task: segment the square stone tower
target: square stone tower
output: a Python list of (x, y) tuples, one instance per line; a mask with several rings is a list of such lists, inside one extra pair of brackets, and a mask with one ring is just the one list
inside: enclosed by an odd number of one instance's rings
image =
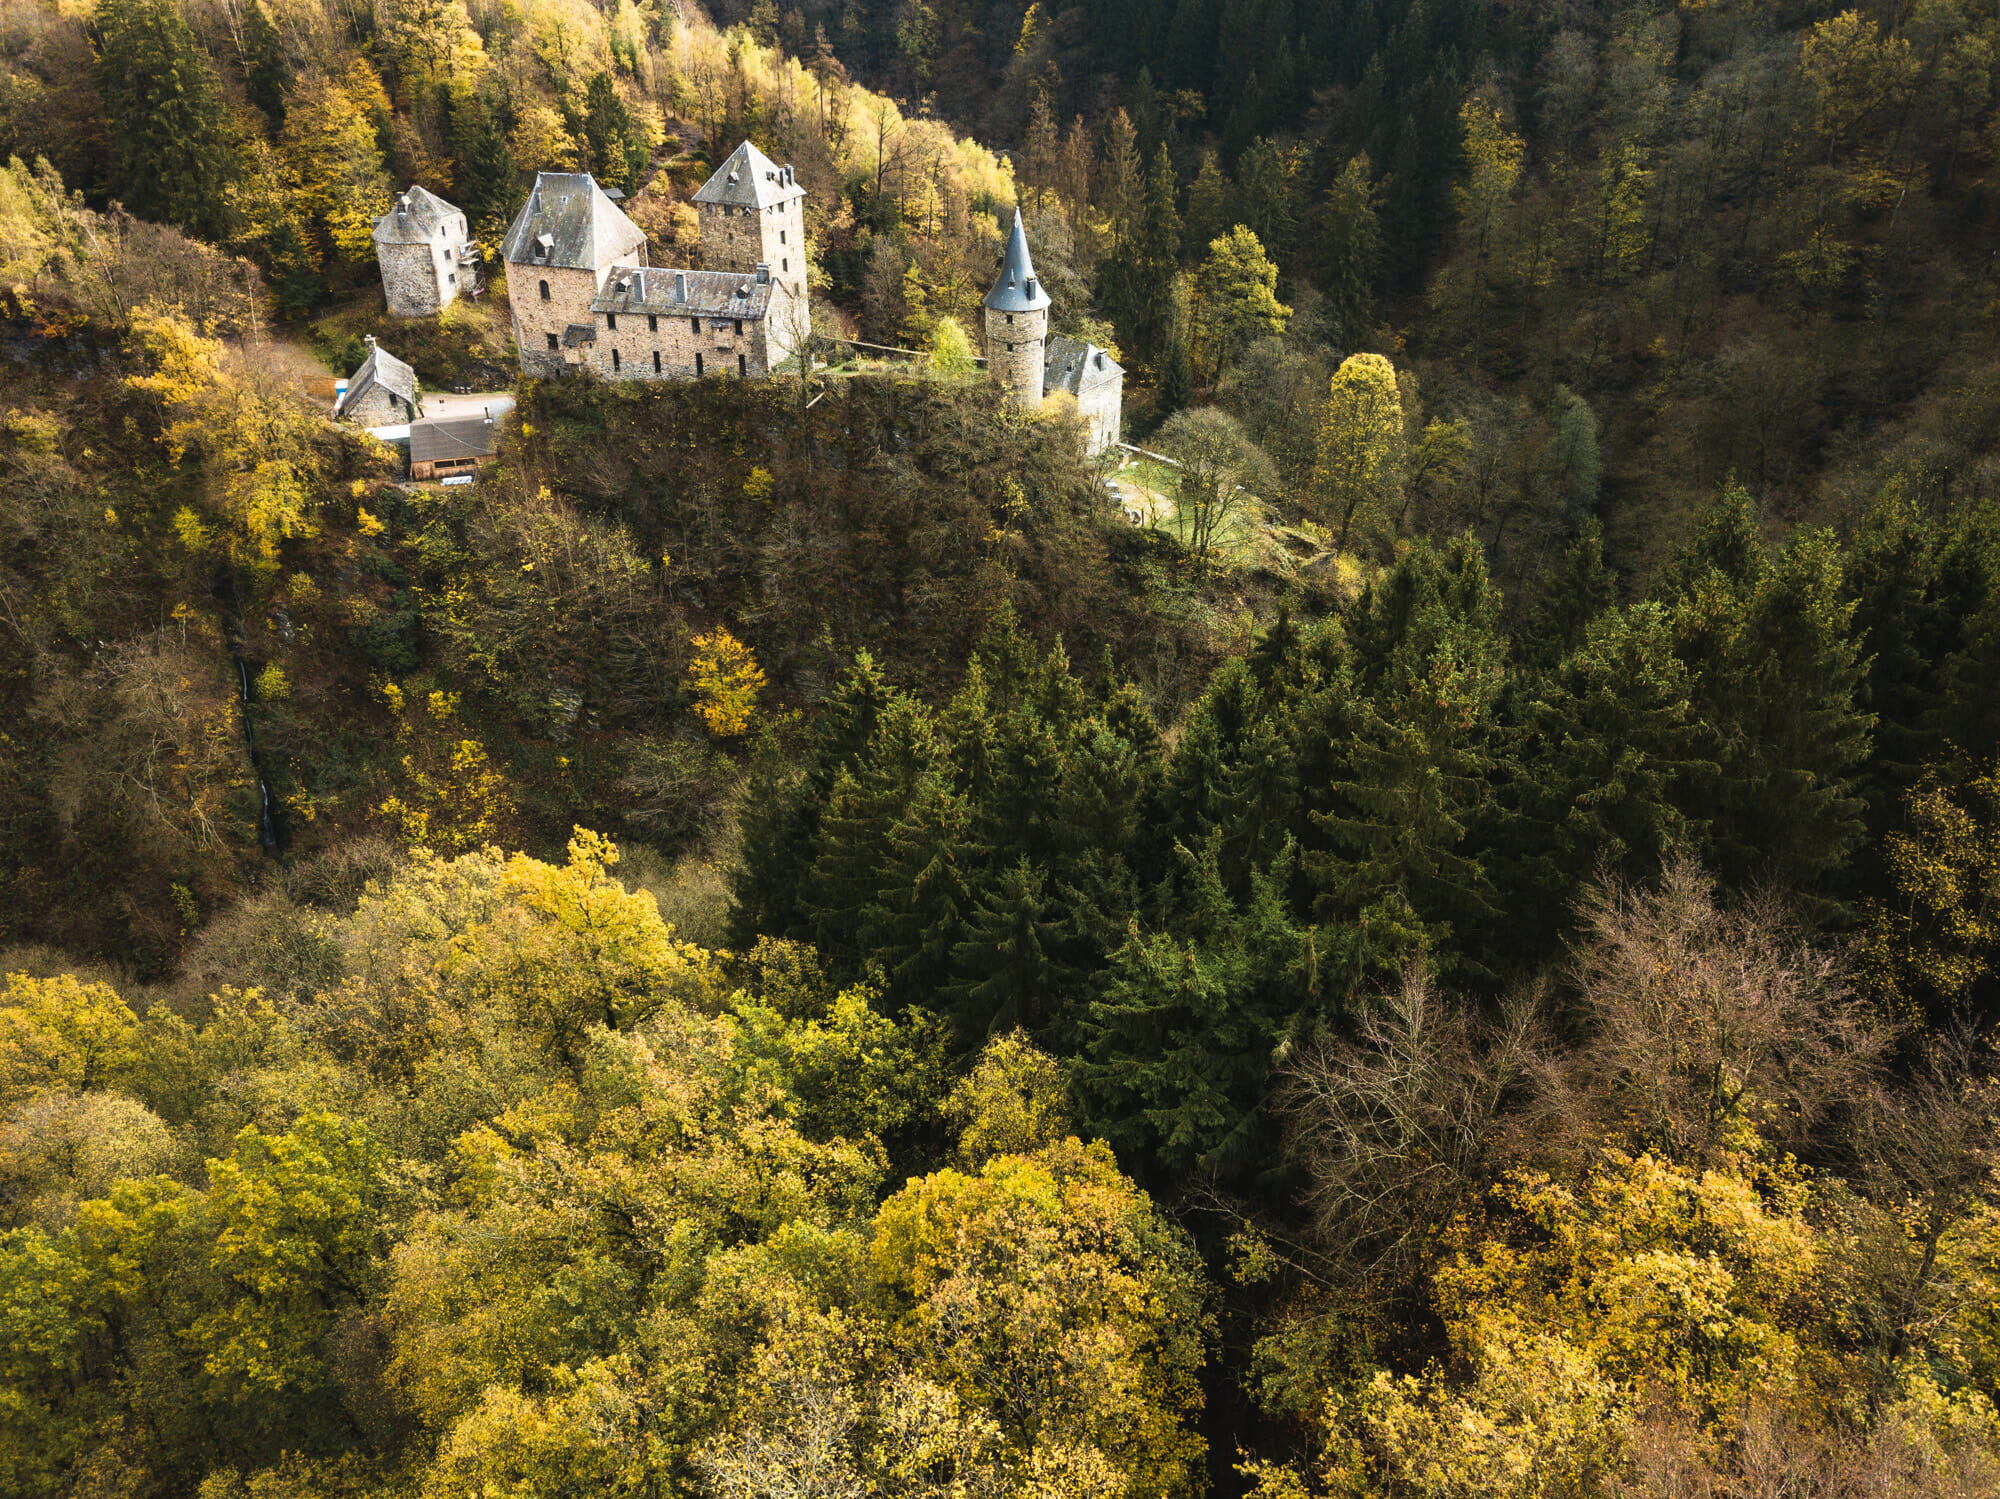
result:
[(589, 174), (540, 172), (528, 199), (501, 243), (518, 352), (523, 372), (537, 379), (561, 375), (567, 366), (587, 363), (598, 320), (592, 306), (613, 267), (646, 265), (646, 235), (605, 195)]
[(394, 208), (375, 222), (373, 237), (384, 288), (387, 310), (393, 315), (409, 317), (434, 315), (472, 285), (476, 262), (464, 212), (421, 187), (414, 184), (396, 200)]
[(694, 196), (700, 227), (703, 269), (753, 275), (760, 266), (767, 266), (775, 288), (774, 300), (805, 297), (808, 282), (803, 213), (804, 190), (797, 182), (791, 166), (779, 166), (746, 139)]

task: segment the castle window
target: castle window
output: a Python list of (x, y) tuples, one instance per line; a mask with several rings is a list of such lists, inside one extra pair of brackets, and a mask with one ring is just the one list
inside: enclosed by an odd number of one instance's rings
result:
[(449, 284), (455, 285), (455, 272), (447, 275), (447, 283)]
[(653, 370), (656, 375), (662, 373), (662, 357), (660, 351), (654, 350), (652, 356)]
[(618, 372), (620, 368), (620, 356), (619, 351), (614, 348), (611, 352), (611, 365), (614, 373)]
[(787, 243), (786, 237), (787, 231), (781, 228), (780, 233), (780, 243), (782, 245)]
[(788, 274), (789, 266), (788, 257), (781, 262), (781, 269)]
[(747, 377), (747, 360), (745, 355), (738, 354), (738, 367), (739, 377)]
[(699, 317), (690, 317), (691, 330), (698, 334), (701, 332), (701, 327)]
[(704, 374), (704, 362), (703, 355), (698, 351), (695, 356), (695, 372), (698, 377)]
[(648, 332), (658, 332), (658, 315), (648, 314)]
[(1006, 314), (1006, 322), (1009, 326), (1013, 324), (1014, 319), (1012, 314)]
[(539, 281), (539, 296), (541, 300), (546, 301), (551, 300), (549, 283), (544, 279)]
[(548, 350), (552, 352), (559, 352), (560, 348), (560, 344), (559, 335), (552, 332), (546, 335)]
[(733, 330), (735, 334), (741, 335), (743, 331), (743, 321), (740, 319), (733, 320), (734, 326)]
[(606, 312), (606, 325), (608, 330), (615, 330), (617, 326), (616, 319), (618, 315), (614, 312)]

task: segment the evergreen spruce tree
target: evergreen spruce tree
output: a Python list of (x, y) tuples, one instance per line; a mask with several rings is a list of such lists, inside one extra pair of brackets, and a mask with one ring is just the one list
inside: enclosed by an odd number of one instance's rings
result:
[(809, 917), (814, 942), (829, 970), (843, 983), (859, 976), (863, 962), (871, 956), (858, 942), (863, 913), (880, 902), (891, 855), (890, 836), (921, 784), (933, 771), (941, 757), (929, 711), (913, 699), (899, 694), (881, 710), (869, 747), (852, 768), (840, 771), (821, 817), (816, 840), (816, 856), (799, 901)]
[(893, 697), (872, 659), (865, 651), (821, 709), (802, 771), (794, 771), (776, 744), (767, 744), (758, 757), (746, 795), (740, 859), (731, 881), (732, 903), (728, 924), (728, 945), (747, 952), (761, 935), (810, 941), (808, 887), (817, 852), (819, 825), (840, 777), (866, 752), (878, 719)]
[(586, 91), (582, 133), (592, 172), (601, 183), (608, 186), (624, 186), (631, 179), (630, 161), (638, 134), (635, 124), (609, 73), (601, 71), (591, 77)]
[(516, 190), (516, 168), (503, 131), (481, 102), (475, 100), (459, 111), (456, 121), (459, 157), (455, 191), (470, 224), (477, 226), (502, 221), (513, 206)]
[(1583, 885), (1602, 870), (1633, 882), (1651, 879), (1671, 849), (1697, 845), (1701, 831), (1679, 808), (1693, 777), (1717, 769), (1700, 761), (1702, 730), (1693, 717), (1691, 677), (1676, 653), (1671, 617), (1659, 604), (1642, 604), (1629, 611), (1607, 610), (1589, 620), (1583, 641), (1543, 681), (1526, 706), (1517, 749), (1502, 794), (1505, 811), (1500, 858), (1510, 919), (1502, 929), (1517, 964), (1528, 970), (1552, 956)]
[(251, 103), (264, 112), (274, 129), (283, 124), (285, 109), (285, 87), (288, 71), (281, 39), (259, 0), (250, 0), (244, 10), (244, 48), (246, 64), (246, 93)]
[(1482, 549), (1467, 536), (1440, 551), (1421, 541), (1360, 605), (1353, 631), (1361, 693), (1347, 755), (1348, 777), (1334, 786), (1328, 809), (1312, 814), (1331, 847), (1312, 868), (1319, 920), (1349, 923), (1355, 939), (1347, 962), (1351, 981), (1359, 983), (1387, 962), (1401, 963), (1419, 947), (1447, 968), (1464, 955), (1450, 944), (1496, 914), (1492, 885), (1479, 853), (1501, 750), (1496, 706), (1504, 678), (1505, 640), (1498, 627), (1498, 598), (1488, 584)]
[(1133, 319), (1135, 352), (1156, 372), (1163, 356), (1169, 354), (1177, 305), (1181, 225), (1176, 206), (1176, 178), (1170, 153), (1164, 143), (1157, 150), (1146, 174), (1143, 216), (1134, 245)]
[(1063, 922), (1042, 870), (1021, 859), (999, 870), (976, 900), (962, 939), (953, 944), (952, 957), (959, 978), (946, 990), (947, 1010), (962, 1045), (974, 1047), (1017, 1026), (1027, 1029), (1041, 1043), (1061, 1050), (1070, 1042), (1073, 1021), (1063, 1001), (1074, 977), (1053, 955), (1064, 939)]
[(962, 938), (971, 903), (963, 861), (968, 843), (970, 818), (965, 804), (941, 774), (930, 774), (919, 784), (901, 815), (889, 827), (876, 897), (860, 915), (859, 945), (868, 962), (880, 965), (895, 1004), (931, 1006), (952, 978), (952, 952)]
[(1360, 347), (1373, 323), (1374, 290), (1380, 270), (1381, 234), (1376, 214), (1376, 191), (1366, 153), (1353, 157), (1329, 187), (1321, 206), (1313, 258), (1317, 285), (1325, 295), (1338, 326), (1339, 346), (1350, 351)]
[(227, 132), (227, 115), (212, 66), (172, 0), (121, 0), (98, 9), (95, 20), (99, 88), (114, 148), (110, 193), (136, 215), (168, 223), (211, 240), (222, 238), (228, 227), (225, 189), (240, 169)]
[(1082, 1027), (1085, 1049), (1075, 1071), (1090, 1127), (1113, 1142), (1123, 1157), (1150, 1162), (1162, 1178), (1204, 1168), (1231, 1174), (1264, 1157), (1268, 1138), (1259, 1114), (1274, 1057), (1287, 1039), (1306, 1039), (1323, 1022), (1314, 941), (1290, 918), (1283, 892), (1291, 880), (1293, 852), (1289, 847), (1251, 879), (1242, 899), (1230, 897), (1219, 869), (1220, 836), (1213, 836), (1193, 849), (1177, 846), (1184, 888), (1172, 929), (1147, 931), (1135, 921), (1114, 955)]
[(1603, 561), (1602, 527), (1593, 517), (1566, 551), (1563, 566), (1547, 574), (1539, 585), (1519, 652), (1528, 664), (1544, 668), (1552, 667), (1582, 646), (1589, 625), (1613, 606), (1617, 593), (1617, 581)]
[(1719, 877), (1741, 889), (1770, 881), (1803, 893), (1824, 890), (1864, 835), (1855, 774), (1869, 751), (1872, 717), (1857, 703), (1863, 672), (1838, 547), (1825, 532), (1803, 531), (1775, 562), (1763, 550), (1748, 494), (1732, 488), (1708, 512), (1693, 542), (1667, 569), (1665, 593), (1672, 611), (1679, 654), (1693, 676), (1693, 706), (1709, 737), (1701, 756), (1717, 769), (1694, 779), (1683, 811), (1708, 827), (1708, 856)]

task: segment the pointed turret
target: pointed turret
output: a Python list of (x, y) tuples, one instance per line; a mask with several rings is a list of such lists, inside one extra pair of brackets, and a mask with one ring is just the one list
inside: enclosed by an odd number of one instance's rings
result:
[(988, 369), (990, 376), (1011, 390), (1017, 403), (1027, 407), (1039, 406), (1043, 395), (1045, 351), (1050, 297), (1035, 274), (1021, 216), (1017, 208), (998, 279), (983, 301)]
[(1049, 307), (1051, 299), (1036, 277), (1020, 212), (1017, 207), (998, 280), (983, 300), (983, 305), (990, 310), (1006, 313), (1017, 313), (1043, 311)]

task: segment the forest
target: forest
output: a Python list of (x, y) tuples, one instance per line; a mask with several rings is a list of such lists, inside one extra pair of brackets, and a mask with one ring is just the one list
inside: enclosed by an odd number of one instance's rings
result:
[[(1500, 0), (0, 0), (0, 1499), (667, 1499), (1968, 1499), (2000, 1493), (2000, 284), (2000, 20), (1969, 5)], [(805, 185), (816, 352), (759, 381), (519, 380), (497, 245), (537, 170), (586, 171), (620, 192), (656, 266), (700, 263), (695, 189), (747, 137)], [(1018, 206), (1058, 332), (1123, 363), (1126, 457), (1091, 458), (1073, 404), (1022, 410), (975, 367), (984, 295)], [(423, 384), (511, 393), (499, 461), (466, 486), (406, 483), (396, 450), (326, 412), (373, 335)], [(413, 182), (463, 207), (487, 258), (481, 292), (419, 320), (386, 316), (371, 231)], [(864, 366), (845, 339), (906, 351)]]

